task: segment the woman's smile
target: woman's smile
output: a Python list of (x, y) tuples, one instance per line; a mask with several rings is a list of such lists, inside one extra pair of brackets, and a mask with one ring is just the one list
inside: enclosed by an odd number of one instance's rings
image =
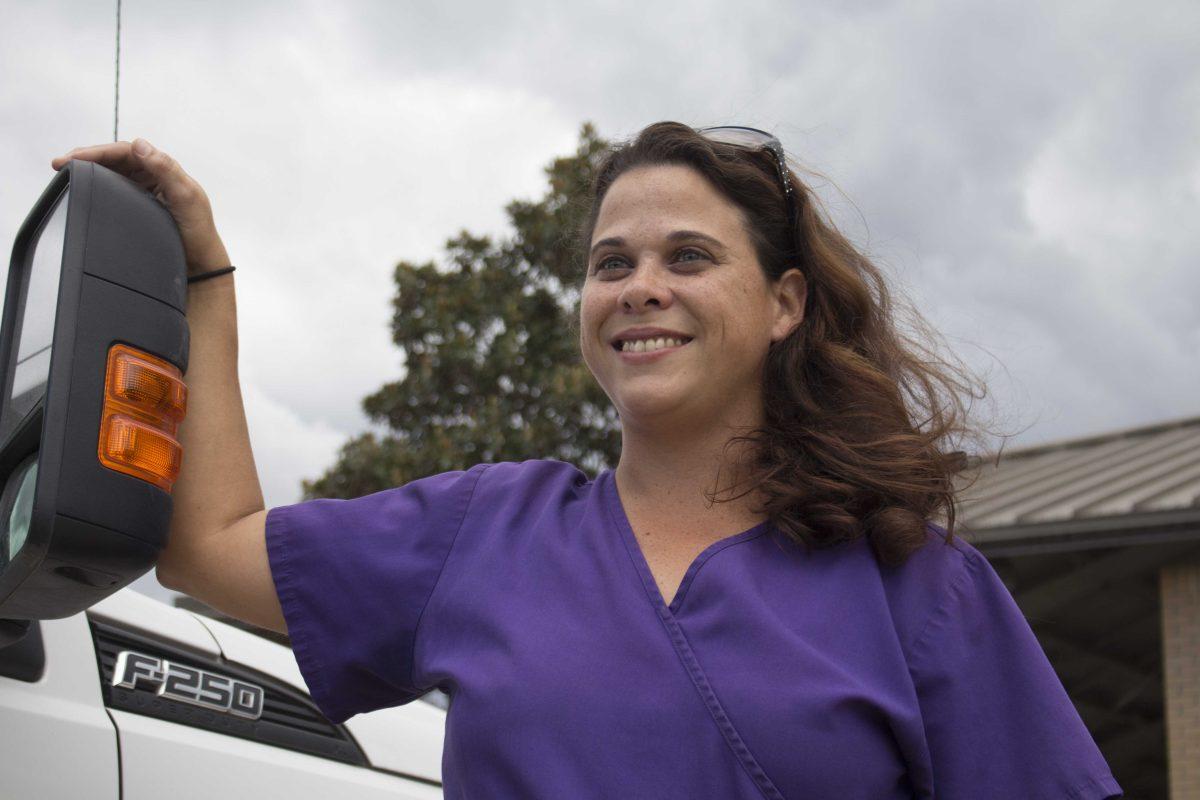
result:
[(645, 364), (660, 360), (670, 354), (675, 352), (690, 343), (691, 339), (663, 338), (636, 340), (623, 342), (621, 348), (617, 350), (618, 356), (622, 362), (629, 364)]

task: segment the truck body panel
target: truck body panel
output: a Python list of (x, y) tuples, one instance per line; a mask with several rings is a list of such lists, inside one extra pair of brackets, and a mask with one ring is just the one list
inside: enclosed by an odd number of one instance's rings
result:
[[(344, 745), (359, 753), (357, 764), (223, 732), (223, 715), (204, 708), (183, 706), (182, 714), (168, 719), (141, 710), (164, 702), (150, 686), (126, 690), (126, 707), (106, 706), (105, 698), (116, 691), (105, 684), (104, 674), (119, 672), (112, 666), (114, 649), (162, 653), (218, 675), (257, 676), (263, 686), (307, 696), (305, 684), (289, 648), (230, 625), (171, 606), (127, 589), (114, 594), (83, 614), (39, 623), (46, 664), (37, 681), (0, 676), (0, 730), (5, 731), (0, 752), (0, 797), (134, 799), (170, 796), (178, 800), (224, 796), (305, 799), (347, 796), (358, 798), (441, 798), (440, 777), (446, 711), (426, 701), (360, 715), (342, 726), (349, 736)], [(131, 633), (142, 645), (101, 645), (114, 630)], [(195, 721), (205, 715), (208, 727)]]
[(40, 679), (32, 683), (0, 675), (0, 729), (3, 733), (3, 744), (0, 748), (0, 798), (103, 798), (117, 800), (120, 790), (116, 733), (102, 701), (96, 659), (86, 618), (81, 614), (59, 620), (44, 621), (40, 624), (45, 657), (45, 668)]

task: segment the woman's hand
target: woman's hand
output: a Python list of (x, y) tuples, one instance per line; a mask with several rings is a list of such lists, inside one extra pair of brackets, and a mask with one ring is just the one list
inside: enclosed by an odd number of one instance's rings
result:
[(215, 227), (209, 200), (202, 187), (172, 158), (143, 139), (136, 139), (132, 142), (120, 142), (77, 148), (52, 160), (51, 166), (58, 171), (72, 159), (91, 161), (124, 175), (154, 194), (165, 206), (176, 221), (184, 248), (189, 275), (229, 266), (229, 257)]

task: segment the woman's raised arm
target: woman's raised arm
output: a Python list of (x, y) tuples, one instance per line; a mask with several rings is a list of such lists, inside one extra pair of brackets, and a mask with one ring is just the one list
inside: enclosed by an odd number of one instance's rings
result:
[[(183, 450), (182, 469), (173, 489), (173, 508), (168, 541), (156, 568), (162, 584), (186, 593), (236, 618), (284, 633), (286, 628), (269, 567), (265, 543), (266, 511), (250, 445), (237, 370), (238, 347), (235, 291), (232, 273), (193, 283), (189, 288), (186, 313), (190, 331), (187, 414), (178, 433)], [(174, 216), (182, 238), (189, 276), (231, 265), (214, 223), (210, 203), (204, 190), (172, 157), (141, 140), (77, 148), (50, 163), (57, 170), (72, 159), (93, 161), (129, 177), (156, 196)]]

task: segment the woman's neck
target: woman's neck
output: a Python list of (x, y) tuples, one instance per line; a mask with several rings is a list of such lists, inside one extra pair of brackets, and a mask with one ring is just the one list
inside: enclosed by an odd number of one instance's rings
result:
[[(753, 509), (758, 495), (753, 491), (731, 502), (710, 502), (706, 494), (716, 492), (718, 497), (730, 496), (728, 491), (743, 474), (752, 452), (747, 443), (730, 441), (734, 436), (748, 434), (754, 426), (724, 427), (710, 428), (703, 434), (680, 436), (677, 432), (661, 432), (624, 428), (622, 434), (622, 451), (615, 475), (622, 501), (629, 516), (650, 517), (658, 521), (677, 520), (681, 528), (734, 534), (766, 518)], [(744, 491), (746, 486), (742, 483), (732, 495)]]

